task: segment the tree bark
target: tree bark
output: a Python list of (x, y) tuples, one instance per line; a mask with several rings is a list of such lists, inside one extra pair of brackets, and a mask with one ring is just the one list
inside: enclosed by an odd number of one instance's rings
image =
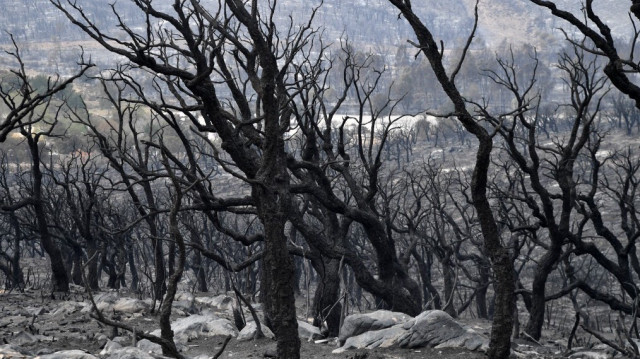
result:
[(42, 179), (43, 175), (40, 168), (40, 151), (38, 143), (39, 135), (33, 135), (29, 133), (24, 133), (30, 150), (32, 162), (33, 190), (33, 207), (42, 246), (49, 257), (52, 276), (52, 291), (69, 292), (69, 280), (60, 249), (53, 238), (50, 233), (43, 200), (42, 191)]
[(312, 261), (313, 266), (320, 278), (317, 285), (313, 303), (314, 315), (314, 319), (313, 326), (322, 327), (322, 320), (326, 321), (330, 337), (337, 337), (340, 329), (340, 315), (342, 307), (340, 301), (340, 276), (339, 278), (340, 263), (340, 259), (324, 258), (318, 258)]
[(561, 249), (562, 243), (553, 240), (552, 246), (539, 261), (533, 280), (530, 298), (531, 306), (529, 312), (529, 318), (524, 331), (532, 338), (536, 340), (540, 340), (542, 332), (542, 328), (544, 323), (545, 307), (546, 302), (545, 297), (545, 290), (548, 276), (553, 270), (562, 253)]
[(484, 240), (484, 246), (492, 264), (494, 276), (495, 310), (488, 356), (495, 359), (505, 359), (509, 357), (511, 350), (511, 337), (513, 325), (513, 309), (515, 305), (515, 270), (509, 249), (502, 245), (500, 233), (489, 201), (486, 195), (487, 189), (488, 171), (491, 160), (491, 154), (493, 146), (493, 137), (488, 133), (487, 129), (477, 122), (466, 107), (465, 100), (455, 85), (455, 71), (450, 78), (444, 67), (439, 47), (430, 31), (412, 10), (409, 2), (400, 0), (388, 0), (400, 10), (414, 31), (420, 45), (420, 49), (426, 56), (442, 88), (453, 104), (457, 118), (466, 130), (474, 135), (479, 142), (472, 176), (471, 187), (472, 201), (477, 213)]

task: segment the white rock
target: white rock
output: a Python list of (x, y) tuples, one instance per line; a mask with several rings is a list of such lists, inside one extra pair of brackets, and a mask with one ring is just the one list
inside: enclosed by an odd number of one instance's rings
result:
[(25, 313), (30, 316), (38, 316), (44, 314), (46, 311), (44, 307), (30, 307), (32, 306), (25, 308)]
[(414, 318), (403, 313), (384, 310), (379, 310), (371, 313), (356, 314), (350, 315), (346, 317), (342, 326), (340, 329), (339, 338), (340, 343), (344, 343), (347, 338), (369, 331), (377, 330), (391, 327), (395, 325), (404, 323)]
[(487, 351), (489, 339), (469, 328), (464, 328), (446, 313), (438, 310), (425, 311), (415, 318), (388, 328), (368, 331), (355, 336), (346, 338), (343, 347), (333, 352), (340, 353), (348, 349), (360, 349), (364, 348), (371, 349), (379, 347), (390, 347), (417, 348), (426, 346), (440, 348), (457, 347), (473, 350)]
[[(172, 303), (172, 307), (174, 311), (180, 311), (183, 313), (195, 313), (196, 309), (193, 301), (179, 300), (180, 301), (175, 301)], [(174, 313), (172, 314), (178, 314), (176, 313), (178, 312)]]
[[(226, 319), (222, 319), (212, 315), (191, 315), (191, 316), (179, 319), (172, 323), (171, 327), (174, 332), (174, 337), (176, 342), (185, 343), (193, 339), (201, 337), (224, 336), (230, 335), (234, 337), (238, 336), (238, 331), (232, 323)], [(160, 336), (160, 330), (159, 329), (150, 333), (153, 335)]]
[(117, 351), (106, 358), (107, 359), (155, 359), (157, 358), (149, 354), (138, 348), (132, 347), (126, 347)]
[(353, 337), (349, 337), (341, 348), (334, 350), (334, 353), (341, 353), (348, 349), (361, 349), (363, 348), (372, 349), (380, 347), (391, 347), (396, 346), (398, 341), (407, 331), (401, 327), (401, 324), (393, 327), (374, 331), (365, 332)]
[(66, 316), (73, 313), (77, 312), (79, 310), (83, 310), (87, 307), (87, 303), (78, 302), (72, 301), (65, 301), (56, 306), (50, 313), (51, 316)]
[(109, 340), (105, 345), (101, 352), (100, 351), (100, 355), (107, 355), (115, 353), (123, 348), (123, 347), (120, 343)]
[(308, 340), (313, 340), (322, 338), (323, 336), (319, 328), (312, 325), (304, 321), (298, 320), (298, 332), (301, 339)]
[(63, 350), (65, 351), (60, 351), (50, 354), (35, 357), (34, 359), (98, 359), (98, 358), (81, 350)]
[(141, 339), (136, 345), (136, 347), (142, 350), (146, 353), (162, 354), (162, 346), (158, 344), (152, 342), (146, 339)]
[(582, 359), (609, 359), (613, 358), (613, 355), (609, 354), (610, 353), (595, 351), (579, 351), (581, 352), (577, 352), (570, 355), (569, 358)]
[(193, 302), (195, 298), (191, 293), (185, 292), (180, 292), (178, 293), (177, 293), (174, 299), (176, 301), (186, 301)]
[(234, 301), (232, 297), (223, 294), (213, 297), (199, 297), (195, 298), (195, 302), (199, 304), (209, 306), (209, 307), (224, 311), (232, 310)]
[[(239, 333), (236, 339), (238, 341), (246, 341), (254, 339), (257, 329), (256, 322), (252, 321), (245, 324), (246, 325)], [(273, 339), (275, 337), (272, 331), (267, 327), (261, 324), (261, 329), (265, 337)]]
[(119, 298), (114, 304), (113, 302), (112, 310), (117, 312), (126, 313), (139, 313), (148, 310), (148, 305), (144, 301), (132, 298)]
[(11, 343), (17, 345), (27, 345), (32, 344), (38, 342), (38, 338), (35, 336), (27, 332), (23, 331), (13, 335), (10, 339), (11, 339)]
[(0, 358), (14, 358), (18, 359), (19, 358), (27, 358), (27, 356), (20, 353), (20, 348), (13, 344), (7, 344), (5, 345), (0, 345)]

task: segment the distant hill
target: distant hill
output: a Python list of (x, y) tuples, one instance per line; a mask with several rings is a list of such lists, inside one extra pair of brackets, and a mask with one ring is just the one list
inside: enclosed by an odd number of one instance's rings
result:
[[(398, 21), (398, 12), (384, 0), (325, 0), (323, 8), (319, 12), (316, 24), (325, 27), (329, 39), (336, 39), (344, 32), (354, 41), (372, 46), (398, 43), (411, 35), (404, 21)], [(490, 45), (496, 45), (503, 41), (528, 42), (537, 45), (546, 41), (548, 32), (565, 24), (526, 1), (502, 0), (483, 0), (480, 4), (480, 36)], [(65, 41), (82, 39), (82, 35), (46, 0), (0, 0), (0, 29), (13, 33), (21, 41)], [(448, 42), (464, 36), (470, 28), (475, 0), (423, 0), (426, 5), (420, 6), (421, 1), (414, 1), (414, 7), (425, 21), (431, 26), (436, 36)], [(612, 29), (616, 36), (630, 36), (631, 30), (627, 16), (629, 2), (620, 0), (597, 0), (595, 5), (598, 12)], [(293, 13), (294, 21), (304, 21), (311, 7), (319, 4), (318, 0), (280, 0), (280, 22), (288, 21), (288, 15)], [(114, 21), (107, 1), (96, 1), (78, 0), (98, 22), (106, 25)], [(142, 17), (130, 1), (121, 0), (116, 2), (116, 6), (125, 19), (142, 21)], [(579, 12), (581, 2), (576, 0), (559, 0), (558, 5)], [(171, 0), (154, 0), (157, 5), (170, 11)], [(217, 3), (210, 0), (202, 0), (204, 5)], [(7, 38), (3, 33), (1, 40), (6, 43)]]

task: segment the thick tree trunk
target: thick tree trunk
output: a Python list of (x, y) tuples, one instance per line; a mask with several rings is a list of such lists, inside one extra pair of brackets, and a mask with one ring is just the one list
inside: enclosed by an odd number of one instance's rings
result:
[(40, 169), (40, 156), (38, 142), (39, 136), (34, 137), (28, 134), (27, 139), (32, 159), (33, 191), (33, 207), (42, 246), (45, 251), (49, 256), (52, 276), (52, 291), (69, 292), (69, 280), (60, 249), (52, 237), (49, 231), (45, 208), (42, 197), (42, 173)]
[(353, 267), (358, 282), (365, 289), (384, 300), (389, 309), (405, 313), (414, 316), (419, 314), (422, 309), (422, 293), (419, 286), (408, 274), (405, 269), (401, 264), (396, 252), (395, 244), (392, 239), (388, 237), (384, 228), (378, 221), (363, 224), (365, 232), (372, 243), (376, 251), (379, 278), (383, 285), (368, 285), (360, 281), (370, 279), (359, 275), (358, 271), (368, 270), (364, 268), (357, 269)]
[(454, 105), (456, 116), (465, 129), (476, 137), (479, 142), (472, 179), (471, 188), (473, 204), (477, 212), (480, 225), (484, 240), (484, 247), (490, 258), (494, 274), (494, 287), (496, 295), (495, 310), (488, 356), (493, 359), (507, 359), (510, 355), (511, 334), (513, 326), (513, 309), (515, 305), (514, 295), (515, 285), (515, 270), (509, 249), (502, 245), (500, 233), (494, 217), (490, 203), (486, 195), (487, 189), (488, 171), (491, 161), (491, 153), (493, 145), (493, 140), (486, 128), (479, 124), (467, 109), (465, 100), (457, 88), (455, 82), (455, 76), (450, 76), (443, 65), (441, 50), (430, 31), (412, 10), (409, 3), (401, 0), (388, 0), (400, 10), (411, 26), (420, 44), (420, 48), (429, 61), (436, 77), (442, 88)]
[(476, 165), (472, 178), (472, 196), (484, 238), (484, 247), (490, 258), (492, 264), (494, 277), (495, 305), (489, 350), (487, 354), (491, 358), (509, 358), (511, 351), (511, 338), (513, 326), (513, 313), (515, 306), (515, 267), (509, 249), (502, 245), (499, 231), (489, 202), (486, 196), (487, 178), (488, 167), (490, 162), (490, 155), (492, 148), (492, 139), (481, 135), (477, 137), (480, 142), (477, 154)]
[(314, 267), (319, 276), (318, 284), (316, 288), (313, 305), (314, 315), (314, 319), (313, 326), (322, 327), (322, 320), (326, 321), (330, 337), (337, 337), (340, 329), (340, 315), (342, 307), (340, 301), (340, 281), (339, 274), (340, 260), (327, 258), (320, 258), (311, 261)]
[(257, 193), (259, 213), (264, 227), (265, 237), (265, 247), (262, 271), (262, 288), (264, 295), (266, 313), (276, 336), (278, 358), (287, 359), (300, 359), (300, 342), (296, 315), (294, 290), (295, 270), (292, 259), (287, 248), (287, 240), (285, 234), (286, 213), (285, 207), (280, 201), (287, 201), (287, 194), (269, 191), (263, 188), (253, 189)]
[(537, 266), (532, 285), (530, 315), (524, 331), (532, 338), (536, 340), (540, 340), (544, 322), (545, 310), (545, 289), (548, 276), (552, 272), (554, 267), (562, 253), (561, 248), (561, 242), (553, 241), (552, 245), (540, 260)]

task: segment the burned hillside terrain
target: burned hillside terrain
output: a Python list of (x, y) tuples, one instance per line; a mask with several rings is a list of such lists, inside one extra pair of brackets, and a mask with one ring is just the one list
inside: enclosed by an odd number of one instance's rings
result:
[[(0, 358), (354, 358), (587, 358), (640, 357), (638, 326), (640, 264), (636, 242), (640, 237), (639, 174), (640, 94), (636, 43), (640, 4), (589, 0), (579, 9), (564, 1), (472, 1), (436, 2), (429, 8), (403, 0), (308, 3), (296, 1), (129, 1), (111, 5), (79, 1), (13, 3), (0, 61), (0, 263)], [(31, 21), (18, 27), (19, 13)], [(352, 19), (338, 15), (356, 11)]]

